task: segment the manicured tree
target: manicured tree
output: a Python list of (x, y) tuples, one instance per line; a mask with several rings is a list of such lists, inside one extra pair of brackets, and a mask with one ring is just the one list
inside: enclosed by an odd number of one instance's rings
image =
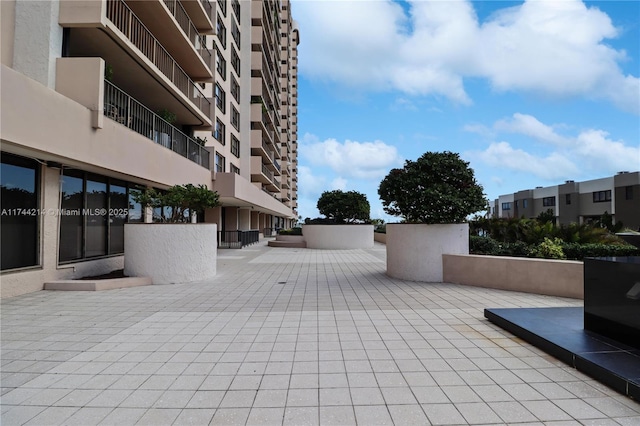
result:
[(163, 192), (152, 189), (147, 189), (133, 194), (134, 201), (153, 208), (166, 207), (171, 207), (171, 217), (164, 219), (168, 222), (174, 223), (185, 222), (190, 222), (190, 214), (202, 212), (207, 208), (215, 207), (219, 205), (219, 196), (217, 192), (209, 190), (205, 185), (194, 186), (193, 184), (187, 184), (185, 185), (176, 185)]
[(333, 220), (337, 223), (349, 223), (366, 222), (370, 220), (370, 205), (365, 195), (355, 191), (349, 191), (345, 192), (340, 190), (326, 191), (322, 193), (317, 203), (317, 208), (320, 213), (329, 219)]
[(472, 214), (487, 209), (488, 202), (484, 196), (482, 186), (476, 182), (473, 170), (469, 167), (469, 163), (462, 160), (458, 153), (446, 152), (427, 152), (415, 161), (407, 160), (402, 169), (393, 169), (381, 182), (378, 190), (385, 212), (394, 216), (402, 216), (407, 223), (421, 223), (432, 224), (465, 222), (467, 217)]

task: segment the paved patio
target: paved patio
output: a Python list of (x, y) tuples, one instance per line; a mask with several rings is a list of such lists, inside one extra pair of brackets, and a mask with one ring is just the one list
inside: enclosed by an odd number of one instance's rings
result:
[(268, 248), (264, 242), (244, 249), (219, 251), (218, 275), (214, 281), (196, 284), (158, 285), (100, 292), (39, 292), (2, 301), (2, 424), (116, 425), (303, 424), (553, 424), (640, 425), (640, 405), (593, 380), (489, 323), (483, 316), (484, 307), (581, 306), (581, 301), (452, 285), (403, 282), (384, 276), (385, 245), (377, 245), (371, 250), (335, 251)]

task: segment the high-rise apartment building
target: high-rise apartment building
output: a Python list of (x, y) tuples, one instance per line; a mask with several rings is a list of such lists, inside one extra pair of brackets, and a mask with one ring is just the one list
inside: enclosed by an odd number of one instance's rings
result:
[(296, 221), (297, 73), (298, 32), (288, 1), (188, 0), (2, 0), (1, 5), (1, 48), (2, 234), (2, 297), (39, 290), (45, 281), (98, 274), (122, 268), (124, 223), (159, 220), (155, 213), (146, 212), (133, 201), (132, 194), (146, 187), (164, 189), (176, 184), (203, 184), (219, 192), (222, 206), (206, 212), (201, 220), (217, 223), (219, 231), (256, 230), (267, 234), (274, 228), (291, 226)]
[(492, 216), (506, 218), (535, 218), (541, 213), (551, 210), (558, 224), (582, 223), (599, 219), (605, 213), (610, 214), (615, 222), (621, 221), (625, 227), (636, 229), (640, 228), (640, 172), (621, 172), (616, 175), (587, 181), (577, 182), (570, 180), (560, 185), (523, 190), (510, 194), (501, 195), (494, 202), (492, 210)]

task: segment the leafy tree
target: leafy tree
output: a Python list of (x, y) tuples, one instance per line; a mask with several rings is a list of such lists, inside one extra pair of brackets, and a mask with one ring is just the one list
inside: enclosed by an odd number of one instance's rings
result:
[(164, 207), (171, 207), (171, 216), (165, 220), (173, 223), (182, 222), (190, 222), (190, 217), (192, 213), (202, 212), (204, 209), (219, 206), (219, 196), (217, 192), (209, 190), (205, 185), (194, 186), (193, 184), (188, 184), (184, 185), (176, 185), (163, 192), (152, 188), (134, 193), (132, 193), (134, 200), (144, 206), (148, 206), (153, 208)]
[(553, 209), (548, 209), (544, 212), (541, 212), (536, 218), (538, 222), (542, 223), (546, 223), (550, 222), (551, 223), (555, 223), (556, 218)]
[(473, 170), (469, 167), (469, 163), (462, 160), (458, 153), (446, 152), (427, 152), (415, 161), (407, 160), (403, 169), (392, 169), (379, 185), (378, 193), (382, 201), (384, 210), (390, 215), (403, 217), (406, 222), (415, 223), (461, 223), (465, 221), (468, 215), (487, 209), (488, 201), (484, 196), (482, 186), (476, 182)]
[(318, 212), (337, 223), (347, 223), (368, 222), (370, 219), (370, 205), (365, 195), (355, 191), (349, 191), (345, 192), (340, 190), (326, 191), (322, 193), (317, 203)]

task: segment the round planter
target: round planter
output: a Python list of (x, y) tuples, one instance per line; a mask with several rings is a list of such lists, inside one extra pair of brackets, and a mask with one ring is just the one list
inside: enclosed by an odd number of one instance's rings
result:
[(469, 254), (469, 231), (468, 223), (460, 224), (387, 224), (386, 229), (387, 276), (411, 281), (432, 282), (443, 282), (443, 267), (442, 254)]
[(308, 248), (315, 249), (368, 249), (374, 247), (373, 225), (364, 225), (358, 224), (356, 225), (302, 225), (302, 232)]
[(130, 276), (146, 276), (151, 277), (154, 284), (186, 283), (206, 280), (216, 276), (217, 232), (217, 224), (139, 224), (125, 224), (124, 242), (125, 246), (124, 267), (124, 274)]
[(301, 235), (277, 235), (276, 237), (276, 241), (280, 241), (289, 242), (299, 243), (304, 241), (304, 237)]

